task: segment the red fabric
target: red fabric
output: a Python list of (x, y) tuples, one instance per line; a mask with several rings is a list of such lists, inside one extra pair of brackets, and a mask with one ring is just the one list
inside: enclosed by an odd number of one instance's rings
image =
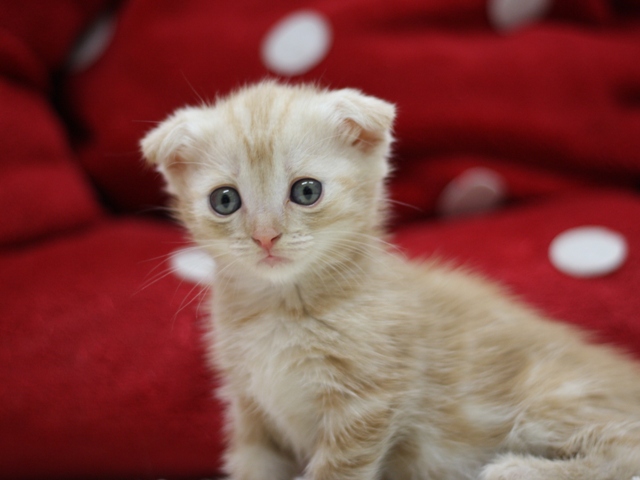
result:
[[(616, 344), (635, 354), (640, 359), (640, 297), (637, 293), (640, 281), (640, 197), (626, 193), (593, 191), (572, 197), (544, 201), (521, 207), (507, 209), (490, 216), (481, 216), (463, 221), (454, 220), (438, 224), (420, 223), (407, 225), (396, 232), (393, 240), (411, 256), (418, 257), (434, 256), (452, 264), (469, 268), (497, 281), (546, 314), (582, 327), (594, 333), (594, 338)], [(604, 226), (621, 233), (628, 243), (629, 256), (620, 269), (607, 276), (587, 279), (570, 277), (555, 269), (548, 259), (549, 245), (556, 236), (568, 229), (586, 225)]]
[(78, 35), (86, 28), (88, 22), (107, 5), (115, 2), (107, 0), (57, 0), (53, 2), (46, 0), (34, 0), (27, 5), (10, 0), (1, 0), (0, 5), (0, 30), (5, 35), (13, 37), (16, 42), (22, 42), (25, 48), (31, 51), (33, 55), (47, 67), (59, 67), (67, 56), (70, 48), (76, 40)]
[[(396, 241), (412, 256), (441, 255), (499, 280), (545, 313), (593, 332), (600, 341), (614, 342), (640, 356), (640, 262), (640, 195), (633, 189), (640, 179), (640, 0), (557, 0), (543, 19), (511, 32), (496, 32), (487, 15), (487, 0), (312, 1), (304, 2), (242, 0), (231, 2), (153, 0), (37, 2), (27, 8), (9, 0), (0, 0), (0, 203), (3, 214), (0, 235), (0, 476), (10, 478), (202, 478), (217, 474), (222, 444), (220, 405), (213, 399), (214, 376), (206, 367), (200, 327), (206, 308), (196, 288), (168, 272), (165, 256), (183, 244), (181, 233), (170, 225), (145, 221), (131, 215), (164, 204), (159, 176), (142, 163), (137, 144), (142, 134), (178, 106), (201, 103), (244, 83), (271, 75), (260, 59), (261, 41), (275, 23), (300, 8), (320, 11), (330, 22), (334, 37), (328, 56), (298, 80), (312, 80), (331, 87), (353, 86), (398, 104), (396, 174), (390, 186), (395, 200), (418, 208), (398, 207)], [(592, 224), (607, 226), (621, 232), (629, 243), (629, 257), (619, 271), (600, 279), (573, 279), (553, 269), (546, 251), (554, 236), (571, 227)], [(444, 189), (474, 166), (492, 170), (506, 182), (502, 209), (477, 217), (438, 222), (434, 217)], [(116, 4), (114, 36), (91, 66), (60, 77), (63, 91), (56, 90), (50, 78), (66, 64), (75, 41), (104, 7)], [(95, 199), (128, 216), (106, 220)], [(51, 94), (76, 123), (67, 126), (49, 99)]]
[(11, 1), (2, 1), (0, 5), (0, 136), (0, 150), (2, 157), (0, 164), (0, 202), (4, 218), (0, 225), (0, 245), (21, 242), (82, 225), (95, 218), (99, 211), (94, 196), (83, 174), (73, 160), (62, 123), (54, 112), (46, 95), (50, 88), (50, 68), (60, 64), (77, 33), (82, 29), (91, 11), (97, 9), (88, 2), (36, 2), (28, 8)]
[[(461, 155), (477, 155), (507, 162), (544, 168), (563, 176), (590, 175), (620, 183), (640, 176), (640, 114), (638, 109), (640, 90), (640, 21), (637, 15), (621, 15), (632, 10), (636, 2), (576, 1), (561, 4), (541, 22), (510, 34), (497, 34), (487, 21), (485, 0), (377, 2), (374, 6), (367, 0), (308, 2), (303, 7), (324, 13), (334, 30), (333, 46), (319, 66), (296, 80), (318, 80), (333, 87), (354, 86), (398, 104), (397, 155), (402, 168), (413, 159), (422, 161)], [(265, 3), (249, 0), (221, 4), (197, 0), (176, 4), (168, 0), (136, 0), (125, 5), (118, 17), (118, 32), (107, 52), (94, 67), (74, 77), (68, 86), (70, 99), (93, 133), (89, 141), (81, 146), (81, 160), (112, 202), (124, 210), (138, 210), (160, 202), (157, 176), (140, 168), (137, 140), (155, 122), (180, 105), (213, 99), (242, 83), (271, 75), (260, 59), (261, 40), (277, 21), (298, 8), (285, 1)]]
[(419, 218), (441, 212), (441, 201), (442, 193), (449, 184), (470, 170), (479, 168), (486, 169), (498, 176), (504, 183), (505, 189), (499, 202), (504, 204), (527, 201), (541, 197), (570, 195), (598, 184), (594, 179), (582, 178), (578, 175), (565, 175), (544, 169), (481, 156), (445, 156), (406, 162), (398, 169), (390, 186), (395, 212), (394, 219), (396, 223)]
[(213, 379), (204, 364), (200, 325), (206, 303), (191, 287), (167, 272), (166, 255), (182, 243), (182, 233), (173, 227), (136, 220), (109, 221), (70, 236), (61, 236), (39, 247), (7, 251), (0, 256), (0, 320), (0, 470), (3, 478), (159, 478), (165, 476), (208, 476), (217, 469), (221, 447), (220, 408), (213, 397)]
[(77, 164), (72, 162), (70, 150), (65, 141), (65, 134), (59, 122), (42, 96), (33, 91), (0, 78), (0, 103), (3, 107), (0, 111), (0, 150), (2, 154), (0, 165), (0, 204), (2, 208), (2, 221), (0, 225), (0, 245), (17, 243), (82, 225), (97, 217), (98, 211), (94, 196)]

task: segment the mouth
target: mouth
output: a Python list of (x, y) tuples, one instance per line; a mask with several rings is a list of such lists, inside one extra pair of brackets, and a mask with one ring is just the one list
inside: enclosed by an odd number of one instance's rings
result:
[(290, 260), (286, 259), (286, 258), (273, 255), (269, 254), (269, 255), (260, 260), (259, 263), (262, 264), (267, 265), (271, 267), (276, 267), (274, 266), (285, 264), (290, 262)]

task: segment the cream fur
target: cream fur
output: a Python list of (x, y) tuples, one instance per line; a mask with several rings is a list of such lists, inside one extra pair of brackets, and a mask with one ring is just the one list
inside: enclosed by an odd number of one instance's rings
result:
[[(210, 359), (223, 378), (222, 398), (227, 402), (229, 446), (225, 465), (233, 480), (289, 480), (299, 475), (308, 480), (531, 479), (629, 480), (640, 473), (640, 372), (635, 364), (609, 349), (588, 345), (570, 328), (545, 319), (481, 278), (437, 265), (408, 263), (384, 241), (385, 191), (394, 107), (354, 90), (325, 91), (312, 86), (287, 86), (265, 81), (217, 101), (213, 106), (181, 109), (145, 137), (141, 146), (147, 159), (158, 166), (176, 200), (176, 212), (196, 241), (216, 258), (217, 274), (213, 290)], [(238, 189), (243, 206), (227, 218), (212, 212), (208, 194), (222, 185)], [(323, 197), (313, 206), (301, 206), (288, 200), (292, 183), (307, 176), (323, 183)], [(252, 238), (275, 237), (271, 253), (287, 261), (262, 262), (268, 252)]]

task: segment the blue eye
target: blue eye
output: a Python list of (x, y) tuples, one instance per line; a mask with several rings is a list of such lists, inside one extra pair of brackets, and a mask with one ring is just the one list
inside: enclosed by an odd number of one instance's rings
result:
[(322, 184), (317, 180), (309, 178), (305, 178), (297, 181), (292, 185), (290, 196), (291, 201), (300, 205), (307, 206), (315, 204), (319, 199), (322, 193)]
[(210, 196), (210, 204), (213, 210), (217, 213), (224, 216), (230, 215), (238, 210), (241, 205), (241, 199), (238, 191), (230, 187), (220, 187), (212, 192)]

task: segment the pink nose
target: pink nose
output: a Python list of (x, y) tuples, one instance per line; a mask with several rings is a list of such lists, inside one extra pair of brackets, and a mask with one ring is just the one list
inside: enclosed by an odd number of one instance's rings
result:
[(276, 242), (282, 235), (281, 233), (277, 233), (274, 229), (267, 229), (262, 231), (253, 233), (252, 239), (255, 243), (268, 252), (273, 248), (273, 246)]

